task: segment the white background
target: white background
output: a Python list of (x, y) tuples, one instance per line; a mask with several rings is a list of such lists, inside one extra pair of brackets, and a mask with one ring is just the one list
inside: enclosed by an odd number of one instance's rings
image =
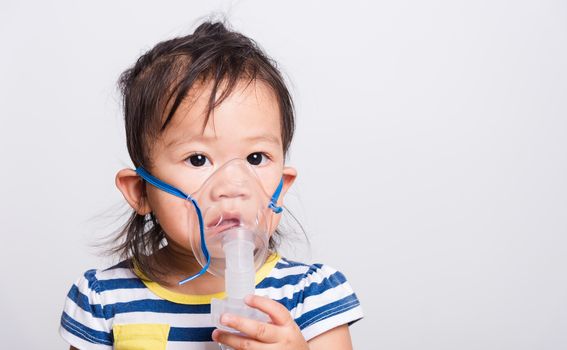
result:
[(215, 12), (225, 13), (234, 28), (255, 39), (282, 67), (297, 103), (298, 127), (289, 161), (300, 174), (287, 203), (303, 224), (311, 241), (310, 261), (327, 263), (345, 273), (361, 300), (367, 317), (351, 327), (355, 349), (567, 349), (567, 4), (563, 1), (315, 1), (259, 1), (221, 2), (217, 1), (94, 1), (3, 1), (0, 5), (0, 228), (2, 249), (0, 253), (0, 340), (2, 349), (66, 349), (56, 330), (67, 289), (85, 269), (109, 265), (113, 260), (99, 257), (93, 245), (124, 220), (125, 203), (114, 185), (114, 175), (120, 168), (131, 166), (126, 150), (116, 79), (139, 55), (161, 40), (190, 33), (201, 18)]

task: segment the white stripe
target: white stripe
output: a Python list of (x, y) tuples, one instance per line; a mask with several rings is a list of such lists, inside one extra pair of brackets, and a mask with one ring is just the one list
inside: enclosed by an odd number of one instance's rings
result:
[(336, 305), (332, 307), (328, 307), (323, 309), (316, 314), (313, 315), (309, 318), (303, 320), (297, 325), (301, 328), (304, 328), (310, 325), (319, 321), (348, 310), (354, 308), (360, 304), (357, 300), (350, 300), (347, 302), (339, 304), (341, 305)]
[(164, 300), (156, 295), (146, 288), (140, 289), (136, 288), (134, 289), (122, 289), (110, 290), (100, 293), (101, 297), (106, 305), (117, 303), (129, 302), (139, 300), (149, 299), (154, 300)]
[(302, 333), (304, 337), (307, 341), (329, 330), (341, 325), (346, 324), (355, 320), (359, 319), (363, 317), (363, 313), (362, 308), (359, 306), (352, 309), (333, 316), (323, 320), (317, 322), (303, 329)]
[(75, 302), (68, 298), (67, 298), (64, 306), (64, 310), (67, 315), (76, 321), (94, 330), (106, 332), (109, 332), (109, 325), (112, 319), (106, 320), (103, 318), (97, 318), (93, 317), (91, 313), (84, 310), (78, 306)]
[(255, 290), (255, 294), (268, 297), (272, 299), (277, 300), (284, 298), (284, 297), (291, 298), (295, 292), (299, 290), (296, 285), (286, 285), (280, 288), (264, 288)]
[(167, 350), (219, 350), (220, 348), (218, 344), (214, 342), (181, 342), (171, 341), (167, 343)]
[(322, 269), (318, 269), (312, 273), (306, 276), (299, 281), (299, 283), (292, 285), (285, 285), (281, 287), (277, 288), (273, 287), (261, 288), (255, 289), (259, 295), (269, 296), (273, 299), (292, 298), (293, 294), (298, 291), (304, 290), (308, 286), (314, 283), (320, 284), (325, 278), (327, 278), (336, 272), (336, 270), (328, 268), (323, 267)]
[(131, 312), (118, 314), (114, 317), (114, 324), (143, 323), (152, 323), (169, 324), (173, 327), (190, 327), (194, 328), (209, 327), (214, 327), (209, 313), (205, 314), (178, 314), (170, 313), (148, 312)]
[(267, 277), (273, 277), (279, 279), (291, 275), (297, 275), (304, 274), (308, 271), (310, 267), (308, 266), (298, 266), (281, 268), (277, 268), (276, 264), (276, 268), (273, 269)]
[(87, 279), (83, 277), (83, 278), (76, 282), (75, 284), (80, 292), (88, 297), (90, 302), (93, 303), (91, 299), (91, 295), (95, 294), (99, 294), (97, 292), (89, 288), (89, 283)]
[(90, 342), (84, 340), (67, 331), (66, 329), (60, 326), (59, 331), (60, 336), (68, 343), (74, 347), (78, 349), (85, 350), (111, 350), (112, 346), (105, 345), (101, 344), (94, 344)]
[(96, 274), (95, 276), (97, 280), (106, 280), (124, 278), (137, 278), (137, 276), (128, 268), (113, 268), (115, 269), (108, 270), (102, 271), (104, 270), (97, 270)]
[(322, 293), (317, 295), (312, 295), (305, 298), (302, 303), (298, 303), (295, 308), (290, 311), (292, 315), (296, 318), (298, 318), (305, 313), (319, 308), (348, 296), (352, 294), (353, 292), (352, 288), (348, 282), (346, 282), (333, 288), (328, 289)]

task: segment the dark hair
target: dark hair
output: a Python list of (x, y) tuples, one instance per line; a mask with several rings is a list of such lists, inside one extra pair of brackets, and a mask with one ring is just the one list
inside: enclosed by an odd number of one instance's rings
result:
[[(140, 57), (135, 64), (120, 75), (119, 84), (122, 94), (128, 152), (135, 167), (144, 166), (147, 170), (152, 168), (150, 157), (153, 143), (166, 128), (180, 105), (195, 84), (212, 82), (212, 88), (203, 129), (212, 111), (230, 95), (238, 83), (243, 80), (248, 84), (257, 80), (262, 82), (272, 89), (278, 102), (281, 115), (280, 122), (284, 156), (287, 154), (294, 132), (294, 109), (291, 96), (277, 67), (277, 63), (268, 57), (254, 41), (244, 35), (228, 29), (222, 22), (205, 22), (197, 27), (193, 34), (161, 42)], [(140, 270), (150, 279), (160, 281), (161, 270), (158, 262), (149, 257), (159, 250), (165, 237), (164, 232), (153, 213), (142, 215), (133, 210), (128, 220), (121, 228), (117, 238), (124, 240), (111, 251), (120, 254), (121, 258), (133, 258)], [(270, 249), (274, 251), (278, 244), (281, 233), (279, 227), (270, 240)], [(145, 185), (142, 200), (145, 198)], [(221, 93), (216, 100), (217, 91)]]

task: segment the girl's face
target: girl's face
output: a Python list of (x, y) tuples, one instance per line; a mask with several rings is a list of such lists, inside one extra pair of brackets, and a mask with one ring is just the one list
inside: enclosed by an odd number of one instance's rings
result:
[[(170, 123), (152, 148), (150, 157), (152, 166), (149, 170), (156, 177), (182, 190), (188, 194), (194, 193), (213, 172), (229, 161), (237, 158), (245, 160), (253, 166), (266, 192), (272, 195), (283, 176), (284, 184), (280, 197), (279, 204), (296, 177), (296, 171), (292, 167), (284, 167), (284, 156), (281, 136), (280, 113), (277, 101), (271, 89), (262, 82), (256, 81), (247, 86), (244, 82), (238, 84), (232, 93), (213, 112), (203, 130), (211, 87), (209, 84), (195, 88), (180, 106)], [(153, 211), (166, 234), (169, 243), (189, 252), (189, 235), (198, 232), (189, 232), (186, 220), (187, 214), (187, 202), (147, 184), (147, 202), (149, 210)], [(238, 195), (233, 188), (218, 186), (213, 201)], [(277, 226), (281, 215), (276, 215), (270, 231), (270, 236)]]

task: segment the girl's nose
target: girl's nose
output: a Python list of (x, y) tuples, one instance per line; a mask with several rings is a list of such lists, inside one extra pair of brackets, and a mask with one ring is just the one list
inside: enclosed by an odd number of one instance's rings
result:
[(216, 201), (231, 198), (238, 198), (245, 199), (249, 198), (251, 189), (250, 183), (251, 179), (250, 175), (245, 167), (237, 166), (229, 166), (219, 173), (216, 178), (214, 183), (211, 188), (211, 199)]
[(211, 195), (213, 200), (217, 201), (225, 199), (231, 199), (238, 198), (245, 199), (249, 197), (249, 191), (245, 184), (240, 184), (233, 182), (229, 182), (219, 181), (211, 188)]

